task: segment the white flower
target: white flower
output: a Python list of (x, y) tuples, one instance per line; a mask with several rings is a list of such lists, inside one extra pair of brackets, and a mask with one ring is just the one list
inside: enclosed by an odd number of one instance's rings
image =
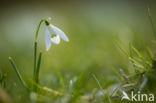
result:
[(52, 44), (59, 44), (60, 43), (60, 39), (61, 37), (64, 41), (68, 42), (69, 40), (65, 33), (61, 30), (55, 26), (51, 24), (48, 24), (47, 27), (45, 35), (45, 40), (46, 50), (48, 51), (50, 48)]

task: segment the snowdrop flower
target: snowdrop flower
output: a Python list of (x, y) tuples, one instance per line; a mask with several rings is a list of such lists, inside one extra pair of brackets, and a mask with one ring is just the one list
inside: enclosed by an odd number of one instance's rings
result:
[(60, 42), (60, 38), (67, 42), (69, 41), (69, 40), (65, 33), (61, 30), (55, 26), (51, 24), (47, 21), (45, 21), (45, 23), (47, 27), (45, 35), (45, 40), (46, 50), (48, 51), (50, 48), (52, 44), (59, 44)]

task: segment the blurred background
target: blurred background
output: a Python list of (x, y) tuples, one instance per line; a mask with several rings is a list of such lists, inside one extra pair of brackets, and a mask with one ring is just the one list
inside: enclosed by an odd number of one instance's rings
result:
[[(62, 40), (61, 41), (60, 45), (52, 45), (51, 51), (46, 52), (45, 47), (44, 41), (45, 25), (42, 26), (39, 32), (39, 48), (43, 53), (40, 76), (41, 82), (44, 86), (50, 87), (55, 89), (57, 86), (56, 81), (58, 80), (57, 76), (56, 69), (60, 69), (65, 78), (70, 79), (71, 77), (78, 76), (82, 72), (83, 72), (87, 69), (94, 68), (94, 72), (100, 80), (104, 83), (111, 80), (115, 79), (113, 72), (112, 74), (111, 66), (114, 66), (118, 68), (123, 68), (127, 67), (128, 63), (127, 57), (116, 48), (114, 41), (114, 36), (117, 36), (122, 42), (127, 50), (128, 50), (129, 41), (134, 43), (137, 41), (133, 31), (137, 31), (143, 38), (147, 44), (151, 43), (151, 41), (155, 39), (148, 16), (147, 9), (147, 5), (149, 5), (151, 12), (152, 18), (155, 25), (156, 23), (156, 2), (149, 0), (145, 1), (141, 0), (126, 0), (120, 1), (116, 0), (100, 1), (96, 0), (86, 1), (71, 0), (63, 1), (43, 1), (36, 0), (24, 1), (5, 1), (1, 1), (0, 6), (0, 69), (6, 76), (6, 90), (13, 98), (17, 99), (21, 99), (22, 87), (17, 77), (8, 60), (9, 55), (14, 59), (17, 66), (19, 70), (23, 76), (28, 81), (32, 79), (33, 69), (33, 54), (34, 38), (37, 26), (40, 20), (43, 18), (51, 17), (52, 18), (50, 22), (64, 31), (68, 37), (71, 42), (67, 43)], [(97, 86), (94, 82), (94, 80), (90, 80), (87, 86), (88, 91), (92, 88)], [(147, 45), (153, 49), (154, 45), (149, 45)]]

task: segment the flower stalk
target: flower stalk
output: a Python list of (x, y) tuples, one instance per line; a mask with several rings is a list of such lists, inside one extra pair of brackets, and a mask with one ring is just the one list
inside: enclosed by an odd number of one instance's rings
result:
[[(40, 51), (40, 53), (38, 61), (38, 65), (37, 62), (37, 54), (38, 40), (39, 30), (41, 26), (41, 24), (45, 22), (45, 19), (42, 19), (39, 23), (37, 27), (36, 36), (35, 34), (35, 38), (34, 42), (35, 40), (34, 45), (34, 69), (33, 76), (33, 80), (37, 85), (39, 81), (38, 77), (39, 79), (39, 71), (41, 62), (41, 58), (42, 54)], [(37, 92), (37, 88), (34, 84), (33, 87), (33, 88), (35, 92)]]
[[(46, 23), (44, 24), (50, 23), (47, 21), (51, 18), (46, 18), (48, 19), (41, 19), (41, 20), (38, 25), (37, 28), (35, 36), (34, 45), (34, 66), (33, 77), (33, 81), (35, 84), (39, 84), (39, 76), (40, 66), (41, 62), (42, 52), (40, 52), (39, 57), (37, 57), (37, 53), (38, 43), (38, 37), (40, 28), (42, 23)], [(36, 92), (38, 91), (38, 87), (35, 85), (33, 85), (33, 89), (35, 93)], [(38, 58), (38, 60), (36, 59)]]

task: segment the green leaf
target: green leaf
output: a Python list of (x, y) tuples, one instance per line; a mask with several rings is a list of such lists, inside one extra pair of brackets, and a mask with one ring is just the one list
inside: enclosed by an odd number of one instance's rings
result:
[(40, 52), (37, 65), (36, 72), (36, 82), (38, 85), (39, 81), (39, 74), (41, 62), (42, 52)]
[(11, 64), (17, 75), (19, 79), (23, 86), (27, 89), (29, 89), (28, 85), (26, 84), (18, 70), (12, 58), (10, 57), (9, 56), (9, 60)]

